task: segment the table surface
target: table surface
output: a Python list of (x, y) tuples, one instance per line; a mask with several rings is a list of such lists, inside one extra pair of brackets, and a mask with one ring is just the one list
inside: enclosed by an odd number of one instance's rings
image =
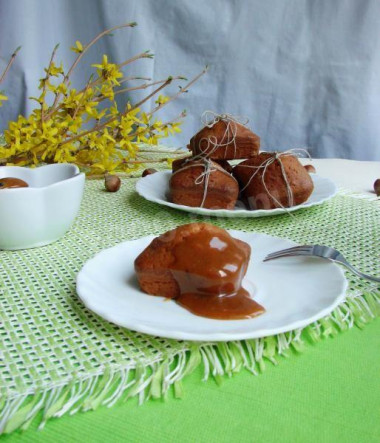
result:
[(374, 195), (373, 190), (373, 185), (376, 179), (380, 178), (380, 162), (361, 161), (357, 161), (342, 159), (313, 159), (311, 163), (308, 159), (301, 159), (303, 164), (310, 164), (314, 165), (318, 174), (333, 179), (339, 186), (358, 192)]
[[(98, 410), (50, 420), (43, 431), (37, 431), (37, 425), (33, 424), (25, 433), (18, 432), (2, 437), (3, 442), (87, 441), (96, 442), (120, 441), (159, 442), (254, 442), (275, 442), (280, 441), (307, 442), (376, 442), (380, 441), (380, 385), (379, 381), (380, 365), (380, 321), (376, 319), (362, 330), (355, 328), (314, 345), (307, 344), (304, 352), (280, 359), (278, 366), (268, 365), (264, 373), (256, 377), (245, 371), (225, 379), (220, 387), (213, 381), (201, 382), (202, 372), (201, 368), (184, 380), (185, 395), (183, 399), (152, 400), (139, 407), (135, 399), (109, 409), (103, 407)], [(372, 188), (374, 180), (380, 177), (380, 162), (360, 162), (336, 159), (320, 159), (312, 161), (318, 174), (332, 178), (340, 186), (373, 196)]]

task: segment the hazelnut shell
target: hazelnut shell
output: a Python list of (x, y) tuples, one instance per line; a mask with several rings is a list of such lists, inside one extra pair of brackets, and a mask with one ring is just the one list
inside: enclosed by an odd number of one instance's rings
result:
[(156, 169), (152, 168), (147, 168), (149, 169), (145, 169), (142, 173), (142, 177), (144, 177), (148, 175), (155, 174), (153, 173), (159, 172)]
[(378, 179), (374, 182), (373, 188), (374, 186), (374, 190), (377, 196), (380, 196), (380, 178)]
[(105, 178), (105, 187), (106, 191), (111, 192), (117, 192), (119, 189), (121, 185), (121, 181), (119, 177), (115, 175), (106, 175)]
[(316, 170), (314, 166), (310, 164), (306, 165), (303, 167), (308, 171), (306, 172), (312, 173), (316, 173)]

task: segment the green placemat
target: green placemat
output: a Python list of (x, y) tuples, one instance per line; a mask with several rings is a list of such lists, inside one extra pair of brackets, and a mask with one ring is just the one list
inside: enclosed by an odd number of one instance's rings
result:
[(266, 360), (276, 362), (277, 355), (284, 354), (292, 347), (300, 351), (304, 339), (317, 340), (324, 336), (333, 335), (356, 324), (360, 327), (380, 313), (380, 287), (347, 274), (350, 284), (345, 302), (328, 317), (301, 330), (262, 339), (215, 344), (209, 343), (197, 344), (157, 338), (129, 331), (110, 324), (86, 309), (77, 298), (75, 291), (75, 277), (85, 261), (99, 251), (123, 241), (151, 234), (159, 234), (180, 224), (198, 220), (206, 220), (226, 228), (261, 232), (291, 239), (300, 243), (319, 243), (336, 247), (355, 265), (368, 274), (379, 274), (380, 216), (379, 202), (339, 195), (321, 206), (295, 212), (293, 217), (285, 215), (255, 219), (220, 219), (199, 217), (145, 201), (134, 192), (135, 179), (124, 180), (121, 190), (114, 194), (104, 192), (102, 181), (87, 181), (81, 212), (70, 232), (60, 241), (43, 248), (12, 252), (1, 251), (0, 288), (1, 325), (0, 402), (0, 428), (3, 433), (26, 427), (43, 410), (42, 424), (49, 418), (96, 408), (102, 404), (110, 406), (123, 399), (136, 396), (142, 401), (147, 398), (165, 396), (172, 385), (176, 395), (181, 396), (181, 379), (195, 367), (203, 365), (205, 379), (211, 374), (216, 378), (245, 368), (254, 373), (262, 372)]

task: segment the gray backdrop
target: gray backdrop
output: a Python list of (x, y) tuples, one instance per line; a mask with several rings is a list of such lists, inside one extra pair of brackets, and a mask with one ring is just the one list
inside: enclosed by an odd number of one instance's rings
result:
[(160, 117), (165, 120), (175, 116), (183, 109), (189, 111), (182, 132), (166, 141), (169, 145), (184, 146), (200, 125), (200, 114), (206, 109), (246, 116), (250, 119), (250, 127), (261, 136), (263, 148), (279, 150), (307, 146), (314, 157), (339, 157), (380, 161), (380, 0), (111, 0), (0, 0), (0, 70), (14, 48), (22, 44), (22, 49), (11, 74), (3, 85), (12, 100), (0, 109), (0, 130), (6, 126), (7, 120), (16, 118), (18, 113), (30, 111), (33, 104), (26, 98), (37, 93), (36, 86), (55, 44), (60, 41), (59, 57), (67, 67), (73, 56), (68, 49), (78, 39), (85, 43), (101, 30), (128, 21), (138, 21), (139, 27), (119, 31), (97, 44), (85, 58), (85, 62), (76, 72), (74, 83), (78, 86), (91, 73), (89, 65), (100, 60), (103, 53), (108, 53), (113, 61), (120, 61), (149, 48), (156, 54), (155, 60), (144, 60), (130, 66), (127, 74), (165, 78), (168, 74), (193, 76), (207, 63), (210, 67), (209, 73), (175, 103), (162, 110)]

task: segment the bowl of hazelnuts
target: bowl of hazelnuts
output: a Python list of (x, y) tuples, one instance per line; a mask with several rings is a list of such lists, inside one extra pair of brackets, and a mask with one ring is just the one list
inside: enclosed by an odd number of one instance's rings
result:
[(61, 238), (70, 228), (80, 208), (84, 188), (85, 176), (75, 164), (53, 164), (39, 167), (34, 169), (14, 166), (0, 166), (0, 249), (7, 250), (14, 250), (32, 248), (47, 245)]

